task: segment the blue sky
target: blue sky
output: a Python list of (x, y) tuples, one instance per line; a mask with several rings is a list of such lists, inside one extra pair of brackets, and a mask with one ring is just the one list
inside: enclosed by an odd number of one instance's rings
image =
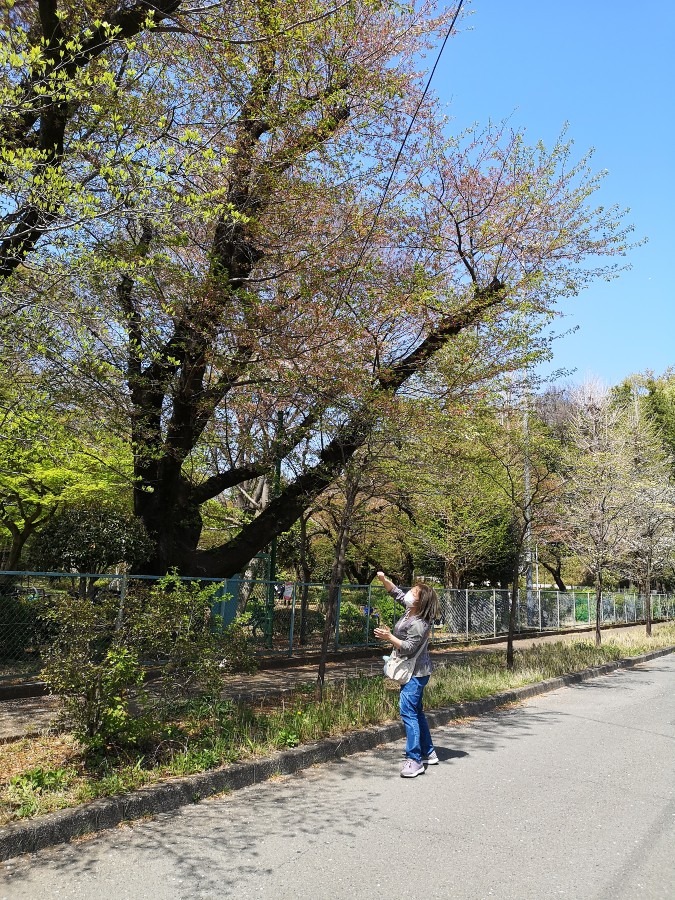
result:
[(608, 171), (597, 202), (631, 208), (627, 219), (635, 225), (635, 237), (648, 237), (647, 244), (630, 252), (631, 269), (612, 282), (600, 281), (561, 306), (566, 316), (556, 324), (559, 331), (578, 326), (578, 331), (556, 341), (552, 368), (576, 369), (566, 381), (579, 381), (591, 374), (612, 385), (631, 373), (651, 369), (658, 374), (675, 364), (675, 312), (673, 305), (675, 246), (675, 71), (673, 45), (675, 30), (675, 4), (670, 0), (644, 0), (640, 3), (612, 0), (473, 0), (456, 36), (448, 43), (432, 87), (447, 107), (457, 131), (475, 122), (497, 121), (509, 116), (512, 126), (525, 128), (530, 143), (540, 139), (552, 144), (566, 121), (579, 154), (594, 147), (593, 169)]

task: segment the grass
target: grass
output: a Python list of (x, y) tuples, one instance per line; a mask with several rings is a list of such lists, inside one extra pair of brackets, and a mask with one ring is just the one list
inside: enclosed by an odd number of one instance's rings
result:
[[(313, 685), (305, 685), (279, 701), (255, 706), (227, 701), (190, 700), (173, 708), (161, 738), (144, 751), (132, 750), (91, 757), (69, 735), (55, 735), (0, 745), (0, 825), (15, 819), (30, 817), (141, 787), (171, 777), (206, 771), (234, 761), (264, 756), (272, 752), (398, 718), (398, 693), (381, 678), (360, 678), (328, 684), (322, 704), (314, 699)], [(675, 622), (657, 626), (651, 639), (619, 633), (599, 648), (587, 640), (571, 640), (540, 644), (516, 651), (514, 671), (506, 671), (503, 651), (477, 654), (468, 664), (449, 666), (436, 670), (425, 693), (425, 705), (430, 709), (475, 699), (610, 661), (675, 644)]]

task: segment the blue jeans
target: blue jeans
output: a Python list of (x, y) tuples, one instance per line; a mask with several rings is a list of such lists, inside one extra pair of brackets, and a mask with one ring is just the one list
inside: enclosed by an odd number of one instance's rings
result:
[(431, 676), (427, 675), (419, 677), (413, 677), (401, 687), (399, 704), (401, 717), (406, 731), (406, 757), (421, 763), (422, 757), (428, 757), (434, 749), (427, 721), (423, 711), (423, 691)]

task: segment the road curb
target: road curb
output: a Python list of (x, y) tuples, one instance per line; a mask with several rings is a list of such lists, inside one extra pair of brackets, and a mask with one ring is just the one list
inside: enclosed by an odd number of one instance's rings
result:
[[(174, 779), (129, 793), (99, 800), (74, 808), (66, 809), (32, 820), (13, 823), (0, 828), (0, 862), (26, 853), (32, 853), (91, 833), (113, 828), (122, 823), (176, 809), (224, 792), (230, 792), (262, 782), (275, 775), (289, 775), (316, 764), (329, 762), (397, 740), (404, 736), (403, 726), (399, 722), (370, 728), (273, 754), (267, 758), (244, 763), (236, 763), (217, 770)], [(500, 707), (613, 672), (619, 669), (629, 668), (675, 652), (675, 647), (668, 647), (639, 656), (610, 662), (575, 673), (554, 678), (473, 701), (466, 701), (426, 712), (431, 727), (440, 727), (460, 718), (474, 717), (491, 712)]]

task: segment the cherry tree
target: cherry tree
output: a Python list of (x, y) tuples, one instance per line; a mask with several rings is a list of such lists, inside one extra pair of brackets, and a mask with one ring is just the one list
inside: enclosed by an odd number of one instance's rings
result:
[[(498, 127), (448, 140), (432, 97), (423, 101), (419, 59), (450, 23), (453, 9), (436, 12), (432, 3), (392, 7), (368, 0), (351, 3), (289, 2), (181, 3), (68, 4), (5, 3), (0, 117), (3, 121), (0, 242), (3, 311), (15, 313), (15, 331), (31, 359), (68, 393), (68, 401), (126, 438), (133, 461), (134, 508), (155, 543), (146, 568), (159, 573), (171, 566), (196, 574), (232, 575), (302, 515), (363, 445), (391, 400), (417, 380), (441, 351), (475, 328), (532, 330), (552, 317), (556, 298), (578, 292), (592, 277), (612, 275), (612, 257), (626, 252), (627, 234), (618, 211), (594, 207), (590, 199), (599, 182), (585, 157), (575, 163), (571, 145), (562, 138), (552, 149), (526, 146), (522, 134)], [(288, 476), (277, 494), (222, 544), (202, 546), (203, 505), (224, 493), (266, 478), (280, 459)], [(398, 166), (393, 164), (413, 115), (414, 124)]]

